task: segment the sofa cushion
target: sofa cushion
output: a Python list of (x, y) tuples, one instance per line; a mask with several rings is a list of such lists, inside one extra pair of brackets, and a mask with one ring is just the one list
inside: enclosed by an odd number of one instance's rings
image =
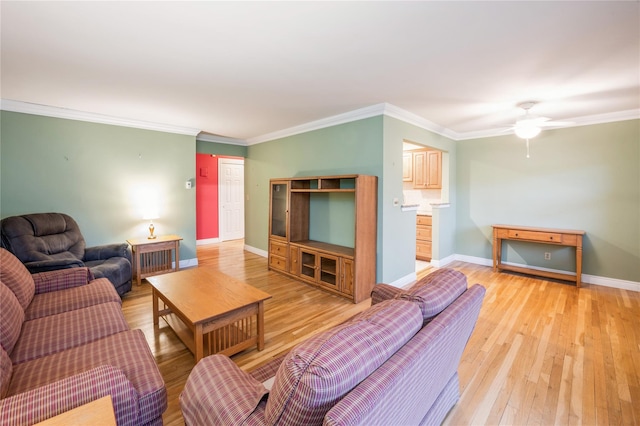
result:
[(11, 380), (12, 372), (12, 363), (10, 358), (6, 351), (0, 346), (0, 399), (4, 398), (7, 392)]
[(47, 316), (84, 308), (102, 303), (113, 302), (121, 304), (122, 300), (111, 283), (107, 279), (101, 278), (92, 281), (85, 285), (52, 292), (35, 295), (30, 305), (25, 311), (25, 320), (30, 320)]
[(265, 414), (267, 422), (271, 424), (321, 424), (324, 416), (329, 409), (348, 392), (376, 369), (418, 332), (422, 325), (422, 317), (416, 304), (399, 300), (389, 300), (373, 306), (352, 320), (308, 339), (290, 351), (278, 369), (273, 387), (266, 405)]
[(103, 365), (110, 365), (121, 370), (134, 387), (138, 395), (139, 417), (135, 420), (136, 424), (145, 425), (161, 417), (167, 405), (167, 396), (165, 386), (147, 342), (141, 330), (130, 330), (109, 336), (91, 343), (19, 364), (13, 366), (13, 376), (8, 392), (7, 397), (31, 390)]
[(10, 288), (17, 298), (24, 311), (28, 307), (35, 294), (35, 286), (34, 281), (30, 273), (21, 261), (11, 253), (4, 248), (0, 248), (0, 281)]
[(428, 275), (418, 282), (408, 290), (397, 295), (397, 299), (412, 301), (418, 305), (422, 313), (423, 319), (425, 324), (441, 312), (463, 293), (467, 288), (467, 281), (466, 277), (463, 273), (448, 268), (444, 268), (436, 271)]
[(191, 425), (242, 425), (255, 409), (264, 395), (268, 392), (263, 384), (244, 371), (240, 370), (234, 362), (226, 356), (220, 355), (213, 355), (204, 358), (194, 367), (180, 396), (180, 404), (185, 422)]
[(32, 320), (24, 322), (21, 334), (10, 357), (15, 365), (20, 363), (82, 345), (116, 333), (128, 330), (128, 325), (122, 313), (120, 303), (110, 302)]
[(24, 312), (18, 300), (12, 291), (0, 280), (0, 344), (10, 355), (20, 335), (24, 319)]

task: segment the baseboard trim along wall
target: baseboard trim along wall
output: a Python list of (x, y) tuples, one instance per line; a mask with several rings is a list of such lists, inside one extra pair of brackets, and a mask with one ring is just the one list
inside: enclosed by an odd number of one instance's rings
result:
[[(582, 282), (586, 284), (596, 285), (621, 289), (640, 292), (640, 282), (631, 281), (585, 274), (583, 272), (582, 277)], [(493, 266), (493, 261), (490, 259), (464, 255), (456, 254), (447, 257), (441, 260), (432, 259), (431, 264), (435, 267), (444, 267), (454, 261), (459, 261), (491, 267)], [(388, 284), (400, 288), (405, 287), (415, 281), (417, 277), (415, 271)], [(565, 271), (535, 267), (527, 265), (505, 262), (505, 264), (516, 266), (526, 267), (543, 271), (566, 273), (575, 275), (575, 272)], [(245, 244), (244, 249), (248, 251), (266, 258), (268, 255), (267, 251), (256, 248)]]
[[(586, 284), (596, 285), (627, 290), (640, 292), (640, 282), (636, 282), (632, 281), (613, 278), (596, 276), (582, 273), (582, 282)], [(491, 267), (493, 266), (493, 260), (484, 258), (462, 255), (455, 255), (455, 260)], [(515, 263), (503, 262), (508, 265), (522, 267), (543, 271), (575, 275), (575, 272), (544, 268)]]
[(268, 258), (268, 252), (264, 250), (259, 249), (245, 244), (244, 247), (245, 250), (263, 257)]
[[(198, 259), (196, 258), (190, 258), (192, 259), (188, 259), (180, 260), (179, 264), (179, 268), (181, 269), (185, 268), (194, 267), (198, 266)], [(175, 262), (172, 262), (172, 265), (175, 269)]]
[(203, 245), (212, 244), (221, 242), (219, 238), (212, 238), (208, 239), (204, 239), (196, 240), (196, 246)]

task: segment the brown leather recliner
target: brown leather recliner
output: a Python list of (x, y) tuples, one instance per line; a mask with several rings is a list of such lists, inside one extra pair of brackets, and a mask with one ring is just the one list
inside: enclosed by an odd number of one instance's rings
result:
[(1, 220), (0, 229), (2, 246), (11, 252), (33, 273), (59, 269), (84, 266), (89, 267), (95, 278), (105, 277), (112, 283), (120, 296), (131, 290), (132, 278), (131, 253), (128, 244), (124, 243), (111, 244), (87, 248), (83, 237), (75, 220), (66, 214), (58, 213), (37, 213), (8, 217)]

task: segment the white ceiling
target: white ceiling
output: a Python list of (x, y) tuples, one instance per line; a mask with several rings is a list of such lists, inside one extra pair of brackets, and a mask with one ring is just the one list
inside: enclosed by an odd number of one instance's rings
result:
[(194, 128), (210, 133), (252, 142), (267, 134), (377, 104), (388, 104), (422, 117), (459, 139), (500, 130), (517, 120), (517, 103), (529, 100), (540, 101), (531, 112), (557, 120), (571, 120), (581, 123), (597, 118), (640, 117), (640, 5), (639, 1), (491, 2), (158, 2), (1, 2), (1, 99), (44, 105), (134, 120)]

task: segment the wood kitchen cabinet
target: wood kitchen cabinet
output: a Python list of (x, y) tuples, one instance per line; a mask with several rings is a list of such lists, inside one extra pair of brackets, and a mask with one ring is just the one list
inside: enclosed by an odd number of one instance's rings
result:
[(413, 156), (412, 152), (403, 152), (403, 182), (411, 182), (414, 180), (413, 173)]
[(416, 215), (416, 259), (428, 261), (431, 261), (432, 255), (432, 217), (425, 215)]
[(434, 150), (425, 150), (413, 152), (413, 187), (416, 189), (441, 189), (442, 185), (442, 152)]
[[(341, 175), (333, 176), (302, 177), (271, 179), (270, 186), (269, 239), (268, 265), (270, 269), (350, 299), (356, 304), (369, 297), (376, 280), (377, 202), (377, 177), (365, 175)], [(336, 204), (352, 203), (355, 217), (347, 219), (347, 223), (353, 222), (353, 246), (349, 247), (310, 239), (310, 219), (312, 215), (311, 206), (320, 207), (322, 211), (330, 210)], [(340, 194), (339, 198), (331, 194)]]

